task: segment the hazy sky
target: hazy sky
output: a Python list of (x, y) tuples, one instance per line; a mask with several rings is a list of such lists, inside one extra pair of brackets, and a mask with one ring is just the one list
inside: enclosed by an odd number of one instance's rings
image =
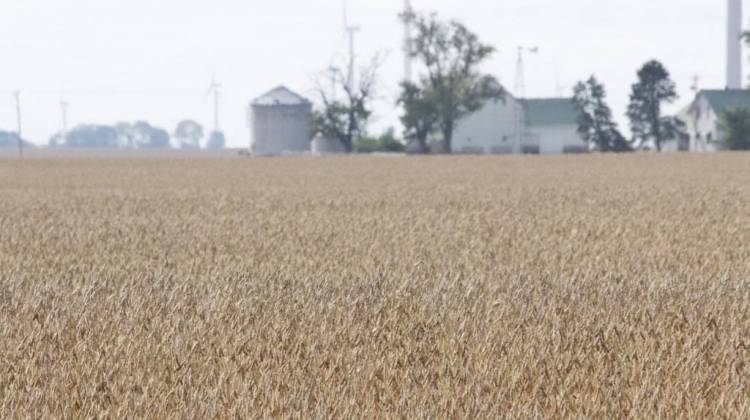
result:
[[(249, 100), (282, 83), (314, 100), (313, 77), (345, 53), (342, 25), (342, 0), (1, 0), (0, 11), (0, 128), (15, 129), (15, 110), (9, 91), (22, 89), (25, 137), (40, 144), (61, 127), (60, 98), (69, 102), (69, 124), (88, 122), (111, 124), (118, 121), (144, 119), (171, 131), (180, 118), (193, 118), (207, 126), (211, 125), (211, 103), (206, 94), (213, 71), (223, 86), (221, 123), (232, 146), (247, 146), (246, 108)], [(500, 50), (484, 70), (495, 74), (509, 88), (513, 88), (517, 45), (540, 46), (540, 53), (526, 58), (526, 80), (528, 97), (554, 96), (560, 89), (568, 93), (575, 82), (593, 73), (607, 84), (613, 110), (621, 121), (637, 67), (650, 58), (662, 59), (677, 83), (681, 94), (680, 107), (689, 100), (693, 75), (700, 75), (702, 87), (723, 87), (725, 59), (725, 0), (412, 0), (416, 10), (438, 12), (442, 17), (459, 19)], [(397, 121), (393, 103), (403, 67), (401, 51), (402, 29), (397, 19), (402, 0), (349, 0), (350, 18), (363, 28), (357, 39), (359, 57), (366, 58), (379, 51), (389, 53), (381, 72), (380, 100), (372, 127), (377, 131)]]

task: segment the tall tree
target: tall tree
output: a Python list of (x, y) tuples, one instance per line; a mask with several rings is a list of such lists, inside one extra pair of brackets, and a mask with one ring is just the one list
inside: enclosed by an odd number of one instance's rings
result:
[[(438, 116), (437, 125), (442, 134), (443, 148), (446, 153), (452, 152), (452, 140), (456, 123), (464, 116), (482, 108), (486, 102), (503, 98), (505, 92), (494, 77), (481, 74), (479, 68), (495, 51), (494, 47), (481, 42), (476, 34), (457, 21), (444, 22), (439, 20), (436, 14), (423, 15), (411, 13), (401, 16), (406, 20), (411, 21), (416, 30), (416, 36), (413, 42), (413, 57), (422, 63), (426, 73), (421, 77), (417, 87), (423, 91), (423, 97), (428, 98), (434, 105)], [(411, 86), (405, 85), (402, 96), (409, 94), (405, 91)], [(424, 111), (423, 107), (418, 107), (420, 112)]]
[(673, 103), (678, 97), (675, 84), (671, 79), (669, 73), (660, 62), (653, 60), (646, 63), (638, 72), (638, 81), (632, 85), (632, 89), (628, 111), (632, 131), (635, 139), (639, 140), (642, 146), (652, 141), (658, 151), (662, 150), (662, 142), (666, 139), (664, 123), (661, 113), (663, 103)]
[(192, 120), (184, 120), (179, 122), (175, 130), (174, 135), (178, 142), (180, 148), (187, 149), (193, 149), (200, 148), (200, 144), (201, 140), (204, 136), (204, 129), (200, 124)]
[(750, 109), (742, 107), (738, 108), (731, 108), (724, 110), (720, 116), (719, 128), (721, 133), (720, 144), (723, 148), (730, 150), (750, 150)]
[(354, 142), (365, 134), (368, 121), (372, 114), (371, 103), (374, 98), (378, 70), (382, 60), (377, 54), (368, 65), (355, 74), (349, 74), (340, 68), (334, 66), (328, 69), (326, 76), (319, 79), (317, 89), (321, 101), (322, 109), (313, 113), (313, 137), (319, 133), (326, 138), (339, 140), (346, 153), (351, 153), (354, 149)]
[(626, 140), (617, 127), (617, 123), (613, 121), (611, 110), (606, 102), (606, 91), (604, 86), (592, 75), (587, 81), (578, 83), (575, 87), (573, 101), (579, 113), (578, 121), (578, 132), (587, 143), (592, 144), (601, 152), (622, 152), (631, 150), (630, 144)]
[(436, 131), (438, 121), (440, 120), (440, 116), (436, 99), (431, 90), (419, 86), (410, 82), (403, 82), (401, 88), (401, 93), (397, 103), (402, 106), (404, 112), (400, 119), (404, 128), (404, 138), (417, 143), (418, 153), (428, 153), (428, 148), (427, 142), (430, 135)]

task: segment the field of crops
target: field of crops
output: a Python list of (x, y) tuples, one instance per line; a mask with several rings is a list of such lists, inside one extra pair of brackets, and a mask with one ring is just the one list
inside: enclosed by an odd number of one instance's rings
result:
[(183, 160), (0, 160), (0, 418), (211, 418), (220, 417), (415, 418), (560, 417), (591, 418), (750, 417), (750, 154), (500, 157), (386, 157)]

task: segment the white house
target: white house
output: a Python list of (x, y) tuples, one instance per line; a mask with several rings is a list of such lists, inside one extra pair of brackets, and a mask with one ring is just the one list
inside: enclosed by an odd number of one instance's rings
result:
[(500, 100), (489, 103), (480, 110), (462, 119), (456, 128), (453, 141), (453, 150), (458, 153), (497, 154), (525, 153), (544, 154), (581, 153), (589, 150), (588, 146), (577, 132), (577, 122), (578, 112), (570, 98), (517, 99), (507, 94), (504, 101)]
[(680, 149), (700, 152), (705, 151), (714, 151), (718, 149), (722, 135), (719, 125), (720, 118), (724, 110), (735, 108), (750, 108), (750, 90), (736, 89), (726, 89), (724, 90), (702, 90), (697, 93), (693, 102), (681, 111), (678, 116), (686, 125), (689, 138), (689, 143), (681, 146)]

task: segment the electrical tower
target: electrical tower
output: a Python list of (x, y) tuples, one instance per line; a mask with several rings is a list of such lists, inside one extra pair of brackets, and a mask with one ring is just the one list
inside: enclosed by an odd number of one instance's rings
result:
[(525, 74), (524, 61), (524, 53), (527, 52), (533, 54), (539, 53), (539, 47), (530, 47), (518, 46), (518, 56), (517, 60), (515, 81), (514, 92), (517, 98), (525, 98), (526, 94)]

